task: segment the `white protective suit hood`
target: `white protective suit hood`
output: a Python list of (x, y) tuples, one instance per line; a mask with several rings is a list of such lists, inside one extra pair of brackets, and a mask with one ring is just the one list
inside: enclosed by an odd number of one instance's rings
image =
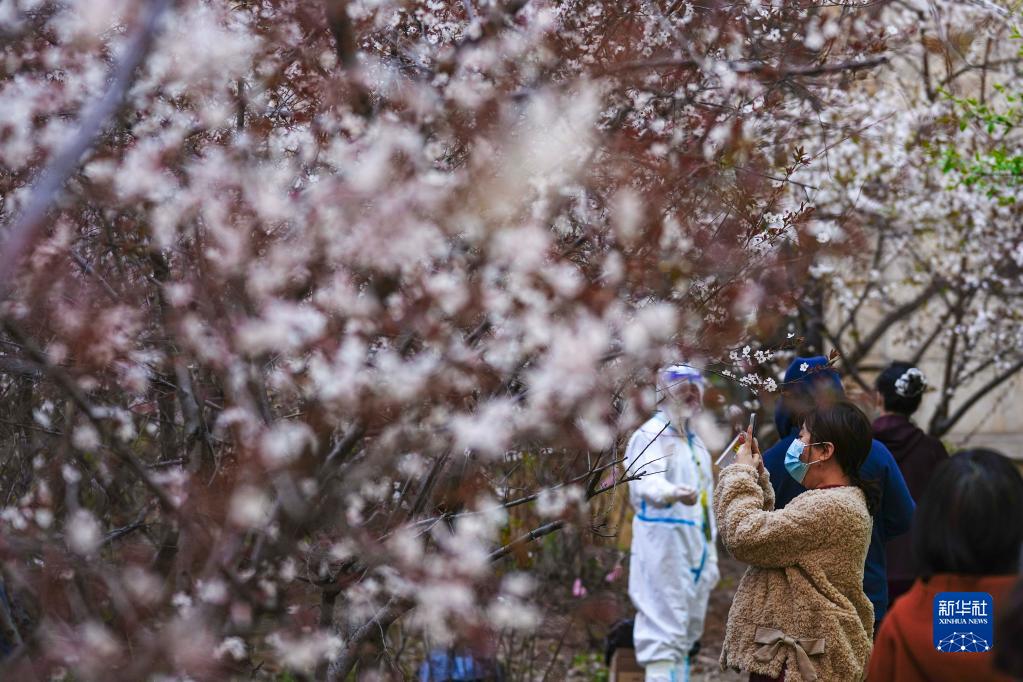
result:
[[(674, 426), (681, 432), (690, 420), (702, 411), (703, 398), (705, 385), (703, 376), (699, 371), (686, 365), (676, 364), (664, 368), (658, 373), (657, 382), (658, 407), (668, 415)], [(695, 388), (695, 401), (691, 388)]]

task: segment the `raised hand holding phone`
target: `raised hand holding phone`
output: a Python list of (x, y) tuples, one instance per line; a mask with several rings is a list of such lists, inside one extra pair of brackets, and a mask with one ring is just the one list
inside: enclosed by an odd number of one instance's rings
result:
[[(715, 462), (718, 467), (724, 468), (738, 461), (738, 456), (744, 443), (753, 442), (753, 431), (755, 427), (756, 418), (756, 414), (752, 412), (747, 430), (738, 434), (725, 449)], [(758, 445), (756, 451), (759, 455)]]
[(745, 433), (740, 435), (740, 443), (738, 452), (735, 458), (736, 463), (745, 464), (757, 468), (758, 472), (762, 470), (763, 464), (757, 440), (753, 437), (753, 427), (752, 423)]

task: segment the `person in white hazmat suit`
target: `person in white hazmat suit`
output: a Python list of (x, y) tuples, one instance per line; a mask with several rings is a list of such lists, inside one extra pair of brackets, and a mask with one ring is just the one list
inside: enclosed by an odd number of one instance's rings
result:
[(664, 368), (658, 375), (658, 412), (632, 435), (626, 451), (627, 475), (643, 474), (640, 479), (629, 482), (630, 501), (634, 509), (628, 593), (637, 611), (633, 633), (637, 662), (644, 667), (646, 682), (687, 682), (690, 676), (690, 651), (702, 635), (710, 593), (719, 580), (716, 546), (716, 528), (713, 512), (713, 478), (711, 456), (692, 428), (692, 418), (702, 409), (703, 377), (698, 371), (680, 364)]

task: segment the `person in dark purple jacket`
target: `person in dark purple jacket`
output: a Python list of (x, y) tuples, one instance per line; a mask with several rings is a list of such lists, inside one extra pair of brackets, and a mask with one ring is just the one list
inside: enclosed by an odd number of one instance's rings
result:
[[(921, 371), (907, 362), (893, 362), (876, 378), (875, 385), (878, 392), (878, 406), (882, 415), (872, 423), (874, 438), (885, 444), (894, 457), (905, 480), (914, 501), (921, 499), (936, 468), (948, 458), (948, 453), (940, 441), (924, 432), (909, 419), (919, 407), (927, 384)], [(910, 544), (910, 535), (892, 538), (887, 544), (888, 588), (889, 604), (909, 589), (917, 576)]]

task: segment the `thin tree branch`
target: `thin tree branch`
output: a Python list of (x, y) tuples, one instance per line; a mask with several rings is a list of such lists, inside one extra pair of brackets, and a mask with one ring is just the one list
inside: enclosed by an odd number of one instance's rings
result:
[[(850, 311), (846, 319), (837, 331), (836, 336), (841, 337), (847, 330), (850, 326), (854, 326), (854, 322), (860, 310), (867, 299), (870, 293), (876, 285), (875, 281), (871, 276), (868, 280), (862, 291), (860, 296), (856, 303)], [(872, 259), (871, 270), (878, 270), (883, 256), (886, 232), (884, 230), (880, 230), (875, 251)]]
[(965, 4), (970, 4), (983, 9), (988, 12), (996, 15), (1002, 19), (1008, 19), (1011, 15), (1010, 11), (989, 0), (966, 0)]
[[(946, 349), (942, 384), (939, 402), (929, 422), (929, 432), (934, 432), (940, 429), (939, 425), (947, 420), (953, 394), (955, 360), (957, 356), (959, 334), (953, 331)], [(954, 317), (950, 329), (955, 330), (960, 325), (965, 314), (965, 309), (973, 295), (974, 291), (958, 292), (958, 298), (955, 305), (949, 305)]]
[(19, 358), (8, 356), (0, 356), (0, 373), (8, 374), (14, 376), (32, 376), (40, 373), (40, 368), (34, 363)]
[(111, 530), (105, 536), (102, 544), (105, 546), (139, 529), (146, 527), (145, 519), (149, 510), (144, 507), (133, 522), (125, 526)]
[[(450, 520), (469, 516), (489, 513), (496, 510), (507, 509), (529, 503), (538, 499), (542, 492), (537, 492), (502, 503), (490, 508), (431, 517), (416, 521), (412, 525), (417, 527), (422, 525), (435, 524), (444, 518)], [(543, 490), (548, 491), (556, 490), (582, 481), (588, 478), (596, 479), (599, 484), (599, 474), (613, 467), (624, 463), (624, 457), (589, 470), (583, 474)], [(586, 493), (587, 500), (631, 480), (639, 480), (645, 474), (641, 473), (630, 476), (625, 476), (609, 486), (600, 488), (595, 485), (588, 485)], [(389, 534), (379, 538), (383, 541)]]
[(556, 520), (542, 525), (523, 535), (504, 546), (490, 553), (487, 560), (494, 562), (508, 555), (516, 549), (537, 539), (562, 529), (567, 523), (563, 520)]
[(72, 259), (77, 263), (84, 273), (93, 277), (100, 283), (110, 299), (116, 303), (120, 303), (120, 298), (115, 291), (102, 275), (97, 272), (80, 254), (72, 250), (70, 254)]
[(994, 377), (977, 390), (958, 407), (952, 415), (944, 419), (932, 420), (929, 431), (932, 436), (939, 438), (944, 435), (978, 402), (992, 391), (1023, 369), (1023, 360), (1019, 360), (1002, 373)]
[(346, 639), (344, 651), (328, 666), (326, 677), (327, 682), (338, 682), (345, 680), (355, 665), (357, 653), (362, 643), (376, 632), (385, 631), (392, 623), (411, 609), (414, 605), (410, 600), (392, 597), (385, 606), (381, 609), (368, 621), (358, 628)]
[(450, 450), (447, 450), (435, 461), (433, 466), (417, 496), (408, 515), (409, 520), (413, 519), (421, 513), (433, 492), (437, 480), (450, 454)]
[[(734, 61), (727, 64), (734, 73), (751, 73), (772, 75), (780, 79), (797, 76), (802, 77), (810, 77), (845, 72), (852, 72), (872, 68), (889, 62), (888, 57), (876, 57), (870, 59), (837, 63), (787, 67), (759, 61)], [(609, 74), (638, 70), (666, 68), (678, 68), (693, 69), (702, 67), (702, 62), (691, 59), (661, 59), (618, 64), (607, 70)]]
[(933, 343), (946, 328), (945, 324), (953, 312), (949, 310), (942, 316), (926, 340), (920, 346), (909, 361), (911, 365), (918, 365), (926, 352)]
[(922, 74), (924, 82), (925, 91), (928, 101), (933, 102), (935, 98), (935, 92), (931, 83), (931, 78), (929, 58), (929, 51), (926, 42), (926, 26), (920, 32), (920, 43), (922, 50)]
[(888, 312), (875, 326), (872, 332), (862, 341), (858, 343), (846, 360), (846, 365), (856, 365), (868, 354), (894, 323), (913, 313), (929, 301), (941, 288), (944, 284), (940, 278), (936, 278), (914, 298)]
[(324, 461), (324, 468), (345, 462), (352, 451), (365, 434), (365, 427), (359, 422), (355, 422), (350, 428), (329, 452)]

